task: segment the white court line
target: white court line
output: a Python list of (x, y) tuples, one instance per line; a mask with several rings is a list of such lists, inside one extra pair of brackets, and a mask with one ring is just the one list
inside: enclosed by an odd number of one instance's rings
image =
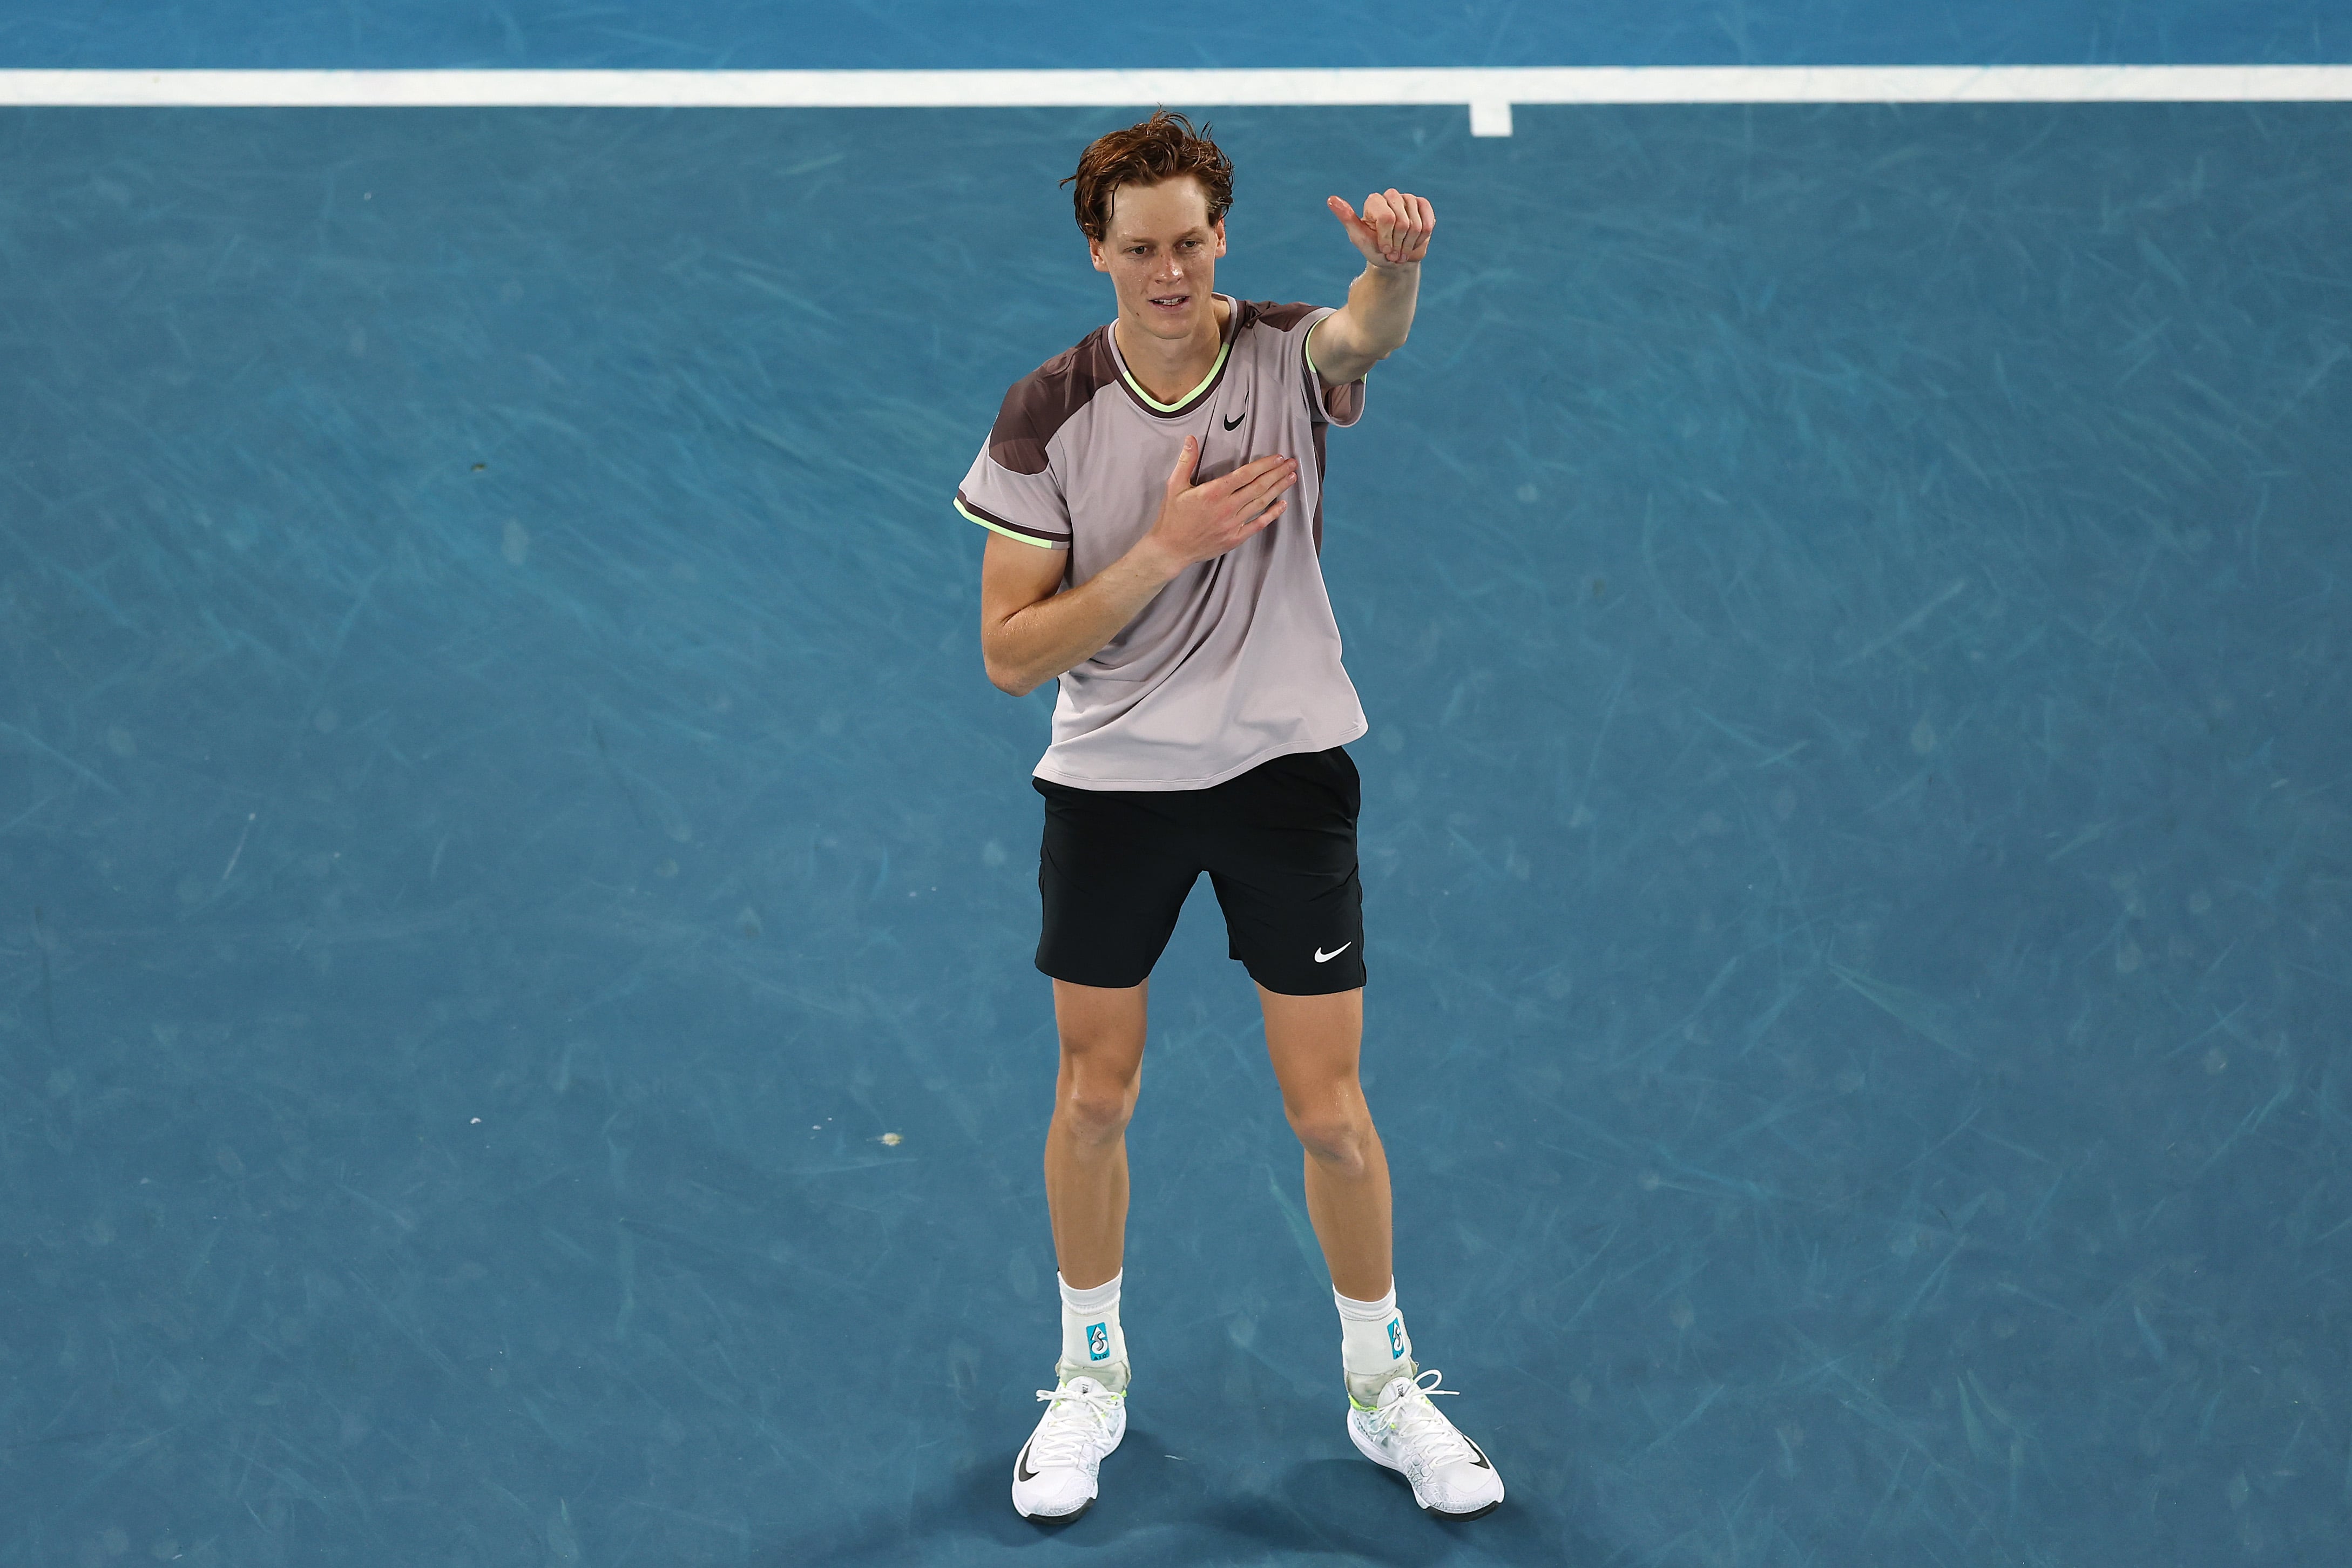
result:
[(455, 107), (929, 108), (1468, 105), (1474, 134), (1509, 135), (1512, 104), (1728, 104), (2352, 101), (2352, 65), (2120, 66), (1190, 68), (1026, 70), (0, 70), (0, 106), (103, 107)]

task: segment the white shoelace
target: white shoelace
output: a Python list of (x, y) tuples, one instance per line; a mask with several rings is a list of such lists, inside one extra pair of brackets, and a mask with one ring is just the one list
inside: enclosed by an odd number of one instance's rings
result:
[(1096, 1385), (1036, 1391), (1036, 1398), (1049, 1403), (1047, 1416), (1030, 1443), (1030, 1464), (1034, 1469), (1082, 1467), (1087, 1460), (1088, 1447), (1099, 1442), (1123, 1396)]
[(1443, 1376), (1434, 1367), (1422, 1372), (1408, 1390), (1378, 1408), (1377, 1418), (1412, 1449), (1424, 1465), (1432, 1470), (1450, 1463), (1473, 1461), (1473, 1452), (1462, 1436), (1431, 1402), (1429, 1395), (1453, 1396), (1460, 1392), (1437, 1387)]

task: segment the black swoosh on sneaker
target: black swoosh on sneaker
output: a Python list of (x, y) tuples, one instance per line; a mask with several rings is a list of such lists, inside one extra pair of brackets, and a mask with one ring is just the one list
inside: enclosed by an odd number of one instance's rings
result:
[[(1472, 1448), (1475, 1458), (1473, 1463), (1478, 1467), (1492, 1469), (1492, 1465), (1476, 1443), (1465, 1435), (1462, 1435), (1464, 1442)], [(1024, 1459), (1026, 1449), (1024, 1446)]]
[(1037, 1473), (1028, 1467), (1027, 1458), (1031, 1445), (1030, 1441), (1024, 1441), (1024, 1445), (1016, 1460), (1016, 1479), (1024, 1482), (1034, 1478)]
[(1246, 408), (1242, 414), (1232, 418), (1223, 421), (1223, 427), (1225, 431), (1229, 432), (1236, 428), (1246, 416)]

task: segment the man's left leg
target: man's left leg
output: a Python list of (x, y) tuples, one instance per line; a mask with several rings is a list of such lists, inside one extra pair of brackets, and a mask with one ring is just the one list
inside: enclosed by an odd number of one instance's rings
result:
[(1258, 986), (1270, 1055), (1286, 1117), (1303, 1147), (1307, 1206), (1330, 1272), (1342, 1324), (1343, 1371), (1350, 1396), (1349, 1435), (1365, 1457), (1405, 1475), (1423, 1510), (1441, 1517), (1471, 1518), (1488, 1512), (1503, 1500), (1503, 1484), (1486, 1456), (1433, 1405), (1436, 1373), (1422, 1373), (1412, 1358), (1393, 1289), (1391, 1195), (1386, 1155), (1360, 1084), (1362, 989), (1317, 995), (1285, 994)]
[(1339, 1294), (1360, 1300), (1378, 1300), (1391, 1290), (1392, 1273), (1391, 1192), (1385, 1153), (1359, 1081), (1363, 990), (1320, 995), (1286, 995), (1259, 987), (1270, 1058), (1281, 1089), (1286, 1117), (1305, 1150), (1304, 1178), (1307, 1211)]

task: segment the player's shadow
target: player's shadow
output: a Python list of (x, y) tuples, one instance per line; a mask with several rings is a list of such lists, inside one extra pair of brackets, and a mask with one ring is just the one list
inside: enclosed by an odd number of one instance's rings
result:
[(1023, 1521), (1010, 1507), (1008, 1467), (992, 1464), (966, 1466), (939, 1490), (907, 1506), (871, 1510), (829, 1531), (801, 1537), (758, 1559), (767, 1568), (819, 1563), (851, 1568), (964, 1561), (982, 1543), (1002, 1550), (1057, 1549), (1101, 1553), (1107, 1562), (1134, 1561), (1146, 1535), (1151, 1557), (1167, 1561), (1338, 1555), (1395, 1568), (1426, 1568), (1465, 1552), (1501, 1562), (1529, 1563), (1607, 1554), (1594, 1542), (1562, 1538), (1566, 1521), (1542, 1501), (1514, 1498), (1484, 1520), (1456, 1522), (1436, 1521), (1421, 1512), (1402, 1481), (1360, 1458), (1318, 1458), (1290, 1465), (1260, 1491), (1220, 1489), (1199, 1464), (1173, 1458), (1150, 1430), (1131, 1426), (1120, 1448), (1102, 1468), (1106, 1500), (1068, 1524), (1043, 1525)]
[(1303, 1554), (1343, 1553), (1350, 1558), (1404, 1568), (1454, 1560), (1465, 1552), (1507, 1563), (1601, 1560), (1608, 1554), (1590, 1542), (1562, 1540), (1567, 1523), (1552, 1510), (1526, 1496), (1509, 1498), (1495, 1513), (1475, 1521), (1450, 1521), (1434, 1519), (1420, 1510), (1403, 1479), (1359, 1458), (1310, 1459), (1288, 1467), (1267, 1492), (1220, 1499), (1202, 1521), (1231, 1539), (1266, 1551), (1294, 1551)]

